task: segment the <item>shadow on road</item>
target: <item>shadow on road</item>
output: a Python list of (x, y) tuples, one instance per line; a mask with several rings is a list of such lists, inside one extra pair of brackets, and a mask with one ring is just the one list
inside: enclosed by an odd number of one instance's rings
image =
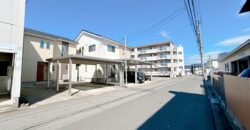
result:
[(187, 129), (194, 130), (198, 129), (207, 130), (214, 130), (213, 123), (211, 109), (207, 98), (206, 95), (203, 95), (190, 93), (171, 91), (169, 92), (176, 95), (173, 98), (159, 110), (151, 117), (138, 128), (138, 130), (161, 130), (172, 129), (176, 130)]

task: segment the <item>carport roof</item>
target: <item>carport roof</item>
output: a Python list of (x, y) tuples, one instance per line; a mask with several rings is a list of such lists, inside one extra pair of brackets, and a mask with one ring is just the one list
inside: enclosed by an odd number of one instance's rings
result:
[[(71, 59), (73, 64), (118, 64), (125, 63), (125, 59), (111, 59), (96, 57), (90, 56), (74, 55), (66, 55), (68, 56), (63, 56), (59, 57), (46, 59), (48, 62), (52, 62), (56, 63), (58, 61), (61, 63), (69, 63), (69, 59)], [(130, 65), (151, 65), (152, 63), (144, 61), (133, 59), (127, 59), (127, 64)]]
[(54, 58), (50, 58), (46, 60), (50, 62), (54, 62), (54, 63), (58, 61), (61, 63), (69, 63), (69, 59), (71, 59), (73, 64), (120, 64), (125, 62), (121, 60), (112, 59), (102, 58), (89, 56), (75, 55), (69, 55), (67, 56), (63, 56)]

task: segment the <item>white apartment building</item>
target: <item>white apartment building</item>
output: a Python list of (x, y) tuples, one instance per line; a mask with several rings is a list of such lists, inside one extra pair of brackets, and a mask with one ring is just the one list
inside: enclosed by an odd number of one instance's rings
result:
[[(125, 46), (119, 42), (110, 39), (94, 33), (83, 30), (82, 30), (75, 40), (78, 43), (77, 48), (77, 54), (86, 56), (90, 56), (102, 58), (113, 59), (123, 59), (125, 56)], [(116, 80), (118, 79), (118, 66), (109, 64), (110, 65), (81, 65), (78, 67), (79, 71), (79, 80), (82, 81), (89, 82), (94, 79), (104, 79), (106, 75), (110, 78)], [(131, 51), (132, 47), (127, 46), (127, 51), (126, 55), (129, 59), (131, 55)], [(105, 72), (106, 68), (104, 67), (107, 67), (107, 72)]]
[(21, 71), (22, 63), (23, 41), (24, 20), (25, 10), (25, 0), (1, 0), (0, 3), (0, 93), (1, 97), (8, 97), (7, 103), (9, 100), (10, 102), (9, 106), (10, 105), (12, 105), (12, 107), (17, 107), (20, 95), (21, 81)]
[[(131, 57), (137, 59), (142, 60), (153, 63), (153, 75), (156, 76), (175, 76), (180, 74), (184, 75), (184, 50), (182, 46), (181, 45), (177, 47), (170, 41), (163, 41), (165, 42), (160, 42), (151, 44), (147, 44), (133, 47), (133, 51)], [(145, 65), (141, 65), (140, 67), (139, 65), (139, 70), (146, 73), (147, 74), (151, 73), (150, 66)]]

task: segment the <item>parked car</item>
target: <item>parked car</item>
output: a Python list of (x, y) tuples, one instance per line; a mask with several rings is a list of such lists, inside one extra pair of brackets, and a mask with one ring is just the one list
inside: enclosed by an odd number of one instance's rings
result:
[(145, 80), (144, 81), (148, 80), (148, 78), (145, 74), (144, 72), (138, 72), (140, 76), (143, 76), (141, 77)]
[[(134, 84), (135, 80), (135, 71), (127, 71), (127, 81), (129, 82), (133, 82)], [(138, 72), (137, 75), (137, 79), (139, 83), (143, 83), (145, 80), (145, 78), (141, 72)], [(124, 79), (125, 77), (125, 72), (124, 74)]]
[(240, 73), (239, 76), (239, 77), (243, 77), (250, 78), (250, 68), (246, 68), (248, 69), (242, 70), (244, 71)]

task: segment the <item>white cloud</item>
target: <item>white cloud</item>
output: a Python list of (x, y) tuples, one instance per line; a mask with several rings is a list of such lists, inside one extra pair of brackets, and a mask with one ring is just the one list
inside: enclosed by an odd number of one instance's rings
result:
[(249, 32), (250, 30), (250, 28), (246, 28), (241, 31), (243, 32)]
[(237, 45), (241, 44), (247, 40), (250, 39), (250, 35), (243, 35), (245, 36), (240, 36), (227, 39), (220, 42), (214, 45), (219, 46), (228, 46)]
[(237, 16), (240, 17), (249, 16), (250, 14), (248, 13), (243, 13), (239, 14), (239, 12), (237, 12)]
[(171, 38), (167, 32), (163, 31), (161, 31), (160, 34), (161, 36), (167, 39), (170, 39)]
[[(217, 50), (215, 51), (208, 52), (203, 54), (204, 63), (206, 63), (208, 61), (209, 57), (210, 55), (211, 57), (211, 59), (217, 59), (218, 58), (218, 54), (222, 53), (224, 51)], [(200, 56), (201, 55), (197, 54), (186, 58), (185, 61), (186, 64), (194, 64), (201, 63)]]

